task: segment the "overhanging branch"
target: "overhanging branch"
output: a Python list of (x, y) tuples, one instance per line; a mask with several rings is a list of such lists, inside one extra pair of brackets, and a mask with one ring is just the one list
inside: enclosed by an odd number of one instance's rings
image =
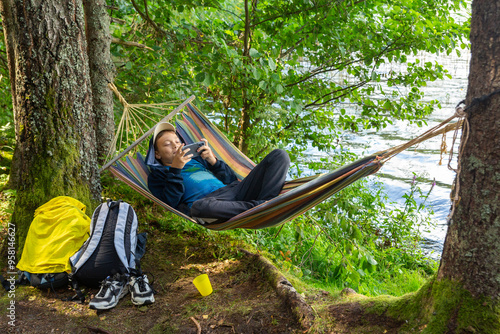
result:
[(145, 2), (145, 9), (146, 13), (142, 12), (135, 1), (136, 0), (131, 0), (131, 2), (137, 12), (138, 12), (142, 19), (152, 26), (154, 30), (165, 36), (167, 35), (167, 32), (163, 30), (160, 26), (156, 25), (158, 24), (152, 20), (149, 16), (147, 8), (147, 2)]
[(146, 49), (150, 51), (154, 51), (152, 48), (140, 43), (128, 41), (124, 41), (114, 37), (113, 36), (111, 42), (117, 44), (128, 46), (137, 47)]

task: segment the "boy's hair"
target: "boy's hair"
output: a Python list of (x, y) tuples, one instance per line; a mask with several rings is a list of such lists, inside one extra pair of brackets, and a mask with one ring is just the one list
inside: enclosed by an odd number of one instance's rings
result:
[(154, 148), (156, 152), (158, 150), (157, 143), (158, 140), (157, 139), (162, 137), (166, 132), (174, 132), (172, 133), (176, 134), (175, 131), (168, 129), (167, 130), (163, 130), (158, 133), (155, 138), (155, 140), (153, 144), (154, 144)]

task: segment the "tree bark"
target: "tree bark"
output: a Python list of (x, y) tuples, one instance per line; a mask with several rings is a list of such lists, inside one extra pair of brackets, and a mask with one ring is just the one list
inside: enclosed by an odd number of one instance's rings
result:
[[(499, 196), (500, 182), (500, 94), (495, 94), (480, 103), (475, 103), (474, 99), (490, 94), (500, 88), (500, 1), (478, 0), (472, 2), (471, 41), (471, 49), (472, 53), (466, 103), (470, 107), (467, 111), (467, 117), (470, 127), (470, 135), (465, 143), (463, 155), (460, 160), (460, 174), (457, 181), (460, 200), (450, 221), (440, 267), (437, 278), (462, 282), (464, 288), (471, 292), (473, 296), (487, 296), (498, 302), (500, 295), (500, 200)], [(462, 133), (461, 140), (465, 141), (466, 133)]]
[(82, 5), (80, 1), (69, 1), (47, 0), (41, 1), (1, 0), (4, 7), (11, 4), (13, 26), (4, 28), (14, 35), (12, 41), (16, 62), (15, 77), (11, 78), (19, 119), (20, 130), (16, 145), (19, 153), (19, 184), (12, 222), (16, 227), (17, 248), (21, 251), (35, 209), (54, 197), (62, 195), (74, 197), (85, 204), (89, 214), (100, 199), (100, 186), (95, 147), (95, 123), (92, 111), (92, 96), (87, 55)]
[(250, 126), (249, 103), (244, 103), (241, 113), (238, 126), (238, 131), (236, 139), (236, 145), (241, 152), (245, 154), (248, 154), (249, 137), (248, 133)]
[(110, 19), (106, 9), (106, 2), (103, 0), (83, 0), (86, 23), (86, 31), (90, 72), (92, 87), (93, 105), (96, 123), (96, 139), (97, 155), (99, 164), (103, 164), (113, 142), (114, 132), (113, 93), (108, 87), (108, 83), (114, 81), (115, 73), (115, 68), (111, 58), (110, 48), (111, 40), (109, 29)]

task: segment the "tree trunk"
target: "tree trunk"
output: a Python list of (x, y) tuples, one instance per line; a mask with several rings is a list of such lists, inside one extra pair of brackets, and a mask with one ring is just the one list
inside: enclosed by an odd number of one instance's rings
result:
[(86, 23), (86, 31), (90, 72), (92, 87), (93, 104), (96, 126), (96, 144), (98, 161), (102, 166), (113, 142), (114, 132), (113, 93), (108, 87), (108, 82), (113, 82), (115, 74), (115, 70), (114, 65), (111, 59), (110, 48), (111, 38), (109, 30), (110, 19), (106, 9), (106, 2), (103, 0), (84, 0), (84, 7)]
[(474, 0), (472, 4), (471, 39), (471, 61), (466, 104), (466, 118), (470, 126), (468, 137), (466, 128), (462, 131), (461, 142), (463, 152), (458, 161), (459, 165), (455, 189), (458, 189), (459, 200), (452, 214), (447, 233), (440, 265), (436, 277), (421, 288), (416, 294), (404, 296), (393, 304), (387, 314), (407, 323), (411, 324), (412, 331), (416, 330), (420, 333), (468, 333), (495, 334), (500, 333), (500, 149), (500, 48), (500, 0)]
[[(472, 54), (466, 104), (472, 107), (467, 111), (470, 128), (470, 135), (464, 147), (464, 151), (461, 161), (461, 172), (458, 177), (460, 201), (457, 206), (449, 227), (438, 277), (438, 279), (448, 279), (462, 282), (464, 287), (475, 296), (488, 296), (495, 300), (499, 300), (500, 294), (500, 200), (499, 196), (500, 182), (500, 94), (493, 95), (483, 102), (473, 105), (473, 99), (490, 94), (500, 88), (500, 23), (500, 1), (473, 1), (471, 28), (471, 38)], [(467, 134), (462, 133), (462, 142)]]
[(248, 143), (249, 137), (248, 133), (250, 125), (250, 117), (248, 108), (248, 104), (245, 103), (244, 107), (242, 109), (238, 126), (239, 131), (238, 131), (236, 139), (237, 146), (240, 151), (245, 154), (248, 154)]
[[(467, 120), (470, 126), (470, 131), (468, 139), (466, 130), (462, 131), (461, 139), (464, 150), (459, 160), (459, 173), (456, 180), (459, 198), (450, 221), (439, 270), (435, 279), (421, 289), (408, 307), (419, 310), (416, 317), (425, 323), (423, 333), (500, 333), (500, 200), (499, 196), (500, 182), (500, 66), (500, 0), (476, 0), (472, 2), (471, 41), (471, 62), (466, 104)], [(401, 313), (405, 312), (401, 306)]]
[(3, 29), (12, 29), (14, 49), (16, 60), (15, 78), (11, 78), (15, 93), (14, 99), (19, 114), (20, 130), (17, 144), (20, 166), (18, 191), (12, 221), (16, 228), (17, 248), (21, 251), (35, 209), (54, 197), (64, 195), (73, 197), (83, 202), (87, 206), (88, 214), (100, 199), (100, 183), (96, 160), (94, 120), (92, 113), (92, 101), (86, 45), (82, 5), (80, 1), (76, 2), (52, 0), (36, 1), (2, 0), (3, 8), (10, 3), (13, 25)]

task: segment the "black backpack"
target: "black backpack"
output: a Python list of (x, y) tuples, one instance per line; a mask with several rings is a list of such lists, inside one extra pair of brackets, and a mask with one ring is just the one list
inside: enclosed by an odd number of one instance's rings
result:
[(72, 270), (70, 279), (88, 287), (99, 287), (100, 282), (117, 273), (126, 274), (139, 265), (139, 260), (145, 254), (146, 233), (137, 234), (138, 223), (137, 216), (132, 206), (125, 202), (109, 200), (97, 207), (93, 214), (90, 229), (91, 235), (79, 250), (70, 259)]

